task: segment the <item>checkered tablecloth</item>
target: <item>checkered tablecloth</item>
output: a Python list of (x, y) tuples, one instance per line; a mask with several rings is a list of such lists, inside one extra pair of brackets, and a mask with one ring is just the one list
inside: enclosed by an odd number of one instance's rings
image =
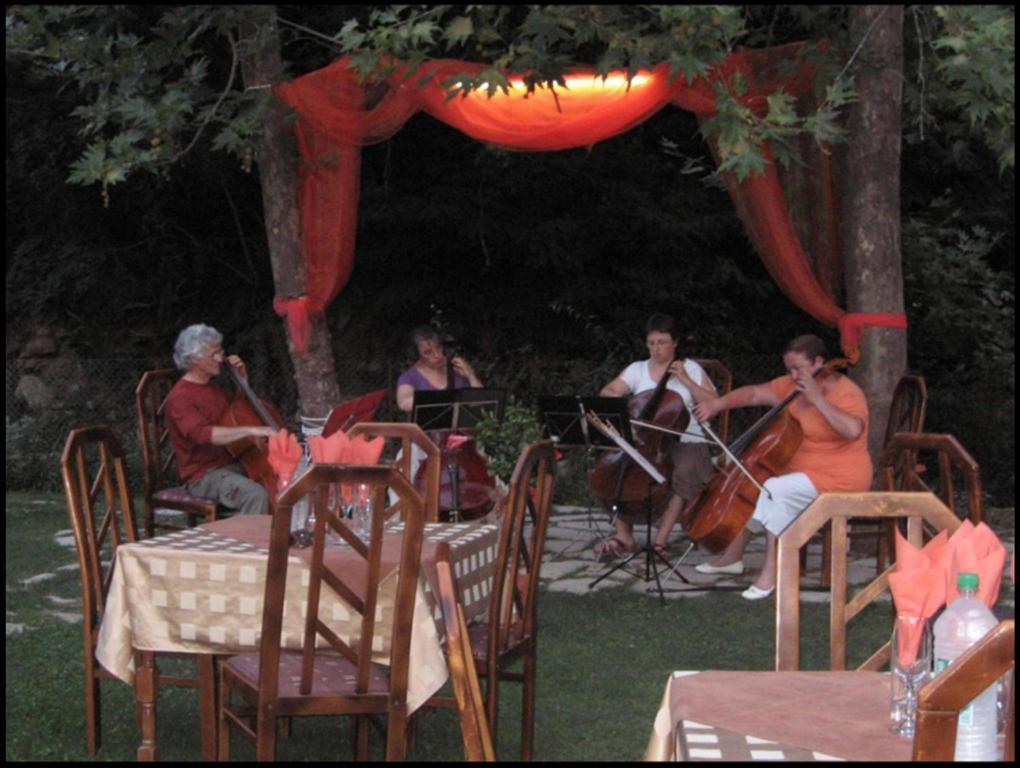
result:
[[(225, 536), (222, 524), (185, 530), (119, 547), (96, 652), (99, 663), (127, 683), (134, 681), (134, 650), (228, 654), (255, 650), (259, 643), (268, 549), (257, 542), (268, 541), (269, 516), (228, 523), (245, 526), (244, 537)], [(442, 686), (448, 676), (440, 643), (443, 628), (437, 603), (431, 592), (429, 570), (434, 567), (435, 545), (447, 540), (466, 611), (471, 618), (483, 614), (487, 606), (498, 538), (496, 525), (464, 524), (427, 524), (412, 631), (408, 704), (413, 711)], [(305, 559), (293, 550), (288, 563), (282, 642), (284, 648), (300, 648), (303, 630), (309, 574)], [(343, 640), (350, 642), (359, 630), (358, 618), (339, 597), (326, 587), (322, 592), (320, 614)], [(377, 661), (387, 662), (388, 647), (383, 643), (389, 633), (396, 581), (393, 575), (382, 581), (377, 606), (378, 631), (373, 650)], [(349, 551), (347, 545), (336, 545), (337, 552)]]
[(889, 732), (889, 682), (886, 674), (871, 672), (682, 671), (671, 674), (645, 755), (646, 760), (737, 761), (775, 760), (784, 761), (910, 761), (912, 741)]

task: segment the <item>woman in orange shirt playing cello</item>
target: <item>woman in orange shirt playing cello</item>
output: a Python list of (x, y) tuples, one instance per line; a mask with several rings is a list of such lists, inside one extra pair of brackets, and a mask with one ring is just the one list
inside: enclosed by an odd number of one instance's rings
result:
[(800, 422), (804, 439), (782, 474), (769, 478), (764, 485), (769, 494), (760, 494), (750, 521), (727, 548), (715, 558), (698, 566), (695, 570), (705, 574), (742, 574), (744, 569), (742, 555), (752, 533), (766, 529), (766, 556), (762, 571), (752, 585), (741, 594), (745, 599), (756, 600), (768, 597), (774, 591), (776, 576), (776, 541), (779, 534), (822, 492), (867, 491), (870, 487), (873, 469), (867, 445), (868, 407), (863, 391), (845, 376), (834, 372), (823, 378), (814, 376), (824, 367), (826, 356), (824, 342), (815, 335), (803, 335), (792, 340), (784, 351), (783, 362), (788, 374), (763, 383), (741, 387), (722, 397), (697, 403), (692, 412), (702, 422), (724, 410), (752, 406), (776, 406), (795, 390), (801, 394), (788, 405), (790, 414)]

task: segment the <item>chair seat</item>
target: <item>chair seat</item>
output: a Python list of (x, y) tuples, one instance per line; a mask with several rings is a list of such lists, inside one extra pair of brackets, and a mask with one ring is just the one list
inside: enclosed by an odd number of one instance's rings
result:
[(195, 496), (189, 492), (182, 486), (176, 486), (157, 491), (151, 496), (155, 507), (163, 506), (175, 509), (199, 509), (205, 512), (210, 511), (215, 512), (216, 506), (216, 501)]
[[(280, 657), (279, 672), (279, 700), (298, 699), (308, 696), (319, 697), (332, 694), (347, 696), (355, 693), (357, 672), (356, 666), (344, 657), (316, 654), (314, 658), (312, 690), (310, 694), (301, 694), (300, 690), (302, 655), (295, 652), (283, 652)], [(232, 657), (223, 664), (254, 689), (258, 689), (260, 669), (260, 653), (250, 653)], [(370, 668), (368, 687), (366, 694), (388, 694), (389, 688), (387, 667), (373, 663)]]
[[(476, 660), (483, 661), (487, 659), (490, 628), (489, 622), (470, 624), (468, 630), (472, 654)], [(517, 620), (512, 623), (509, 630), (507, 645), (508, 649), (515, 649), (525, 642), (523, 621)], [(478, 671), (484, 675), (484, 668)]]

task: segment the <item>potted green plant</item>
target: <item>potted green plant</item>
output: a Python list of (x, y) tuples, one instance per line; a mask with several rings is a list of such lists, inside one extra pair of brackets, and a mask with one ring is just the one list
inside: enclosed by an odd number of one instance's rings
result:
[(542, 437), (542, 428), (535, 414), (529, 407), (517, 402), (512, 402), (506, 409), (503, 420), (499, 421), (489, 413), (478, 423), (477, 442), (487, 459), (489, 472), (501, 480), (504, 484), (508, 484), (519, 457), (524, 447)]

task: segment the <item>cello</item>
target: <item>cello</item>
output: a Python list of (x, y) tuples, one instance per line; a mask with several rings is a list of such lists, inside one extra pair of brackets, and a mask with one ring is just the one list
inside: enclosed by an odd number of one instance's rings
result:
[[(781, 473), (800, 447), (803, 437), (800, 422), (785, 409), (801, 392), (795, 388), (787, 397), (773, 407), (723, 451), (733, 460), (716, 474), (698, 498), (681, 513), (680, 522), (690, 539), (716, 554), (726, 549), (735, 539), (753, 514), (765, 480)], [(845, 367), (850, 361), (843, 359), (833, 359), (815, 373), (815, 379), (823, 380), (838, 367)]]
[[(627, 453), (614, 451), (599, 458), (589, 477), (589, 486), (592, 494), (610, 513), (619, 512), (635, 515), (644, 513), (650, 504), (652, 510), (660, 509), (667, 501), (671, 493), (669, 485), (653, 483), (647, 473), (633, 462)], [(678, 433), (684, 431), (689, 423), (690, 415), (680, 394), (667, 388), (671, 375), (668, 365), (655, 388), (634, 395), (628, 402), (629, 415), (633, 421), (646, 422), (656, 428), (653, 433), (634, 440), (634, 448), (664, 476), (668, 478), (672, 472), (672, 447), (676, 439), (658, 430), (664, 429)]]
[[(221, 417), (219, 426), (229, 427), (250, 426), (268, 426), (278, 431), (281, 427), (281, 417), (272, 405), (259, 399), (245, 378), (229, 362), (225, 365), (236, 388), (235, 393), (228, 407)], [(243, 466), (247, 477), (265, 487), (271, 501), (275, 499), (278, 490), (276, 473), (268, 462), (268, 449), (264, 443), (250, 437), (240, 439), (225, 445), (226, 450)]]
[[(441, 451), (440, 461), (442, 466), (438, 507), (440, 520), (449, 520), (454, 512), (463, 520), (473, 520), (485, 516), (494, 506), (495, 479), (488, 473), (487, 461), (478, 453), (473, 435), (465, 435), (464, 431), (455, 428), (430, 431), (429, 436)], [(414, 479), (415, 488), (424, 495), (427, 482), (424, 463), (418, 470)], [(455, 390), (455, 374), (452, 362), (453, 354), (448, 352), (447, 363), (447, 390)]]

